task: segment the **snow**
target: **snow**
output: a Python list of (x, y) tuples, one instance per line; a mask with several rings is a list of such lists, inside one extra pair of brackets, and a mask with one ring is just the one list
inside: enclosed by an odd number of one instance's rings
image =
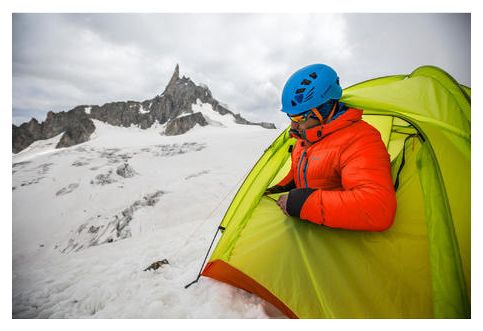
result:
[[(254, 318), (283, 317), (273, 306), (252, 294), (205, 277), (188, 289), (183, 287), (195, 279), (215, 231), (238, 188), (252, 166), (280, 131), (234, 124), (231, 116), (222, 116), (214, 112), (208, 114), (209, 106), (199, 102), (192, 108), (202, 112), (212, 126), (198, 126), (181, 136), (162, 136), (157, 125), (147, 129), (114, 127), (95, 120), (96, 130), (90, 141), (68, 148), (54, 149), (60, 136), (36, 143), (12, 157), (13, 234), (12, 253), (12, 313), (14, 318)], [(167, 259), (169, 263), (156, 270), (144, 271), (151, 263)], [(127, 163), (132, 171), (129, 176), (121, 176), (117, 170)], [(119, 238), (111, 230), (115, 224), (121, 229)]]
[(60, 140), (64, 132), (63, 132), (52, 138), (44, 140), (40, 140), (36, 141), (26, 148), (19, 153), (13, 156), (14, 163), (23, 162), (27, 161), (32, 158), (43, 155), (48, 155), (56, 152), (62, 149), (55, 149), (55, 147)]
[(143, 106), (141, 103), (139, 110), (138, 108), (138, 111), (140, 114), (144, 114), (149, 113), (149, 107), (147, 110), (143, 108)]
[(192, 104), (192, 109), (194, 113), (201, 112), (204, 118), (205, 118), (209, 125), (213, 126), (222, 127), (228, 127), (233, 128), (241, 126), (235, 123), (235, 119), (233, 115), (230, 114), (222, 115), (214, 111), (212, 105), (208, 103), (202, 103), (198, 98), (195, 104)]
[(91, 112), (92, 106), (88, 106), (86, 107), (85, 108), (85, 112), (86, 114), (90, 114)]

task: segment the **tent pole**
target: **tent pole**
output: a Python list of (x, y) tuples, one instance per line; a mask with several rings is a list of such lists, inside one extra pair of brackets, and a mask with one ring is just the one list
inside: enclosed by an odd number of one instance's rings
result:
[(192, 285), (198, 282), (201, 276), (202, 271), (206, 261), (208, 257), (215, 240), (217, 235), (220, 230), (225, 230), (225, 228), (220, 225), (217, 229), (210, 245), (204, 259), (199, 272), (195, 280), (190, 283), (186, 285), (185, 284), (185, 289), (189, 288)]

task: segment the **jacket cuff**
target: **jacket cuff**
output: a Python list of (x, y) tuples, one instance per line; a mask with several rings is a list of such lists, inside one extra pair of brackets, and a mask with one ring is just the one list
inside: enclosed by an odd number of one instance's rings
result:
[(300, 215), (303, 205), (308, 198), (315, 189), (309, 188), (304, 188), (300, 189), (292, 189), (289, 193), (287, 201), (287, 205), (286, 209), (288, 214), (291, 216), (300, 217)]

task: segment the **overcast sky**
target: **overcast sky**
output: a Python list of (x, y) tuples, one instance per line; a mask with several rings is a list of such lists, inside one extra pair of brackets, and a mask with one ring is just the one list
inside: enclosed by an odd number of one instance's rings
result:
[(101, 105), (108, 102), (129, 100), (142, 101), (162, 93), (178, 62), (181, 74), (190, 77), (194, 82), (208, 85), (215, 98), (249, 120), (274, 122), (277, 126), (286, 125), (286, 119), (280, 112), (280, 93), (287, 78), (297, 69), (310, 63), (327, 63), (339, 73), (343, 87), (378, 76), (409, 73), (418, 66), (428, 64), (439, 66), (451, 74), (461, 83), (470, 86), (470, 14), (315, 14), (311, 15), (265, 14), (13, 14), (13, 123), (19, 124), (34, 117), (43, 122), (47, 111), (67, 111), (80, 104)]

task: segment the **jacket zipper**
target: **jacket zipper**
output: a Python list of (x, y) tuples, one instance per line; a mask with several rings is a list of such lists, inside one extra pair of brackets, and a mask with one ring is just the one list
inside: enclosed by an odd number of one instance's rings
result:
[(306, 188), (308, 187), (307, 176), (307, 171), (309, 160), (308, 156), (306, 156), (306, 161), (303, 171), (304, 178), (305, 182), (305, 186)]
[(302, 179), (302, 167), (303, 161), (305, 157), (306, 153), (305, 149), (300, 159), (298, 167), (298, 182), (299, 182), (301, 187), (303, 186)]

